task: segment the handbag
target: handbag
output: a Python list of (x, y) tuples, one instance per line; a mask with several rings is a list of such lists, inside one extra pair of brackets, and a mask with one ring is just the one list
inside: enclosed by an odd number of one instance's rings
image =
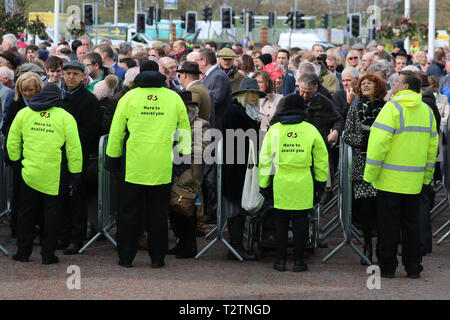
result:
[(249, 139), (249, 151), (247, 167), (245, 177), (244, 185), (242, 195), (241, 207), (249, 214), (254, 214), (260, 210), (264, 202), (264, 197), (260, 193), (258, 169), (256, 162), (253, 142)]
[(197, 195), (188, 188), (182, 187), (177, 184), (178, 178), (172, 186), (169, 208), (170, 211), (178, 213), (187, 217), (192, 217), (196, 206), (195, 204)]

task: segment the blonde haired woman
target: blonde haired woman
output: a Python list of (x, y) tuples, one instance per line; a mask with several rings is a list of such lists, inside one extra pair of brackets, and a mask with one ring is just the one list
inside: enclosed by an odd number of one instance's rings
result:
[[(3, 124), (2, 131), (6, 138), (7, 137), (12, 123), (17, 113), (22, 109), (27, 107), (32, 96), (42, 91), (43, 83), (39, 76), (35, 73), (31, 72), (26, 72), (18, 78), (16, 83), (14, 100), (10, 103), (9, 107), (5, 106), (6, 119)], [(20, 201), (19, 197), (21, 181), (21, 168), (18, 166), (13, 166), (13, 190), (11, 208), (11, 225), (12, 237), (15, 237), (17, 221), (17, 217)]]
[(345, 67), (353, 67), (359, 70), (361, 66), (361, 63), (360, 58), (357, 51), (355, 50), (350, 50), (350, 51), (347, 55), (346, 60)]

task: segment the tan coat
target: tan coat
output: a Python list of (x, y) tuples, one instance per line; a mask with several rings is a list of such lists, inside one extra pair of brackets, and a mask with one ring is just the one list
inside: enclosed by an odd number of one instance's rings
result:
[(192, 94), (192, 101), (198, 103), (198, 107), (199, 111), (198, 116), (202, 119), (209, 121), (210, 117), (211, 109), (211, 97), (207, 88), (199, 81), (191, 84), (188, 89)]
[(261, 127), (260, 125), (261, 130), (267, 131), (269, 127), (270, 123), (270, 121), (272, 118), (276, 110), (276, 108), (279, 102), (283, 97), (283, 95), (276, 93), (271, 93), (266, 95), (266, 97), (260, 99), (260, 111), (262, 118), (261, 123)]
[(320, 83), (331, 93), (329, 94), (333, 94), (339, 90), (339, 82), (336, 76), (330, 71), (327, 68), (323, 62), (319, 62), (321, 66), (321, 71), (319, 77)]

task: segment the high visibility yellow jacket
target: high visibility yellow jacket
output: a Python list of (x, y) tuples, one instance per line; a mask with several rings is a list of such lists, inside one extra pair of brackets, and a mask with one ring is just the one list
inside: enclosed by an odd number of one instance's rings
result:
[(272, 167), (275, 169), (273, 180), (274, 207), (278, 209), (287, 210), (305, 210), (313, 207), (314, 193), (314, 183), (311, 171), (311, 166), (313, 166), (316, 181), (326, 182), (328, 175), (328, 152), (324, 141), (318, 130), (311, 124), (304, 121), (296, 124), (283, 124), (279, 122), (270, 127), (263, 141), (260, 153), (259, 162), (259, 181), (260, 187), (265, 188), (269, 186), (271, 182)]
[(30, 187), (40, 192), (50, 195), (59, 195), (62, 154), (61, 148), (64, 146), (68, 163), (68, 170), (72, 173), (80, 173), (82, 170), (82, 151), (76, 121), (68, 112), (61, 108), (52, 107), (44, 111), (33, 111), (29, 106), (19, 111), (14, 119), (9, 132), (7, 143), (8, 155), (12, 161), (19, 161), (23, 156), (22, 165), (22, 176), (25, 183)]
[(178, 152), (186, 155), (191, 153), (191, 136), (190, 125), (185, 105), (178, 93), (166, 88), (152, 87), (150, 88), (136, 88), (129, 91), (120, 99), (112, 121), (106, 152), (107, 157), (117, 158), (122, 156), (124, 139), (127, 131), (129, 132), (129, 137), (126, 143), (125, 181), (136, 184), (147, 185), (159, 185), (171, 183), (172, 171), (174, 136), (177, 131), (180, 136), (178, 146)]
[(422, 100), (422, 95), (407, 89), (395, 94), (391, 101), (387, 102), (380, 112), (372, 126), (368, 144), (367, 158), (364, 175), (364, 180), (371, 183), (376, 189), (389, 192), (407, 194), (420, 194), (423, 184), (429, 184), (432, 180), (438, 145), (438, 137), (435, 118), (431, 109)]

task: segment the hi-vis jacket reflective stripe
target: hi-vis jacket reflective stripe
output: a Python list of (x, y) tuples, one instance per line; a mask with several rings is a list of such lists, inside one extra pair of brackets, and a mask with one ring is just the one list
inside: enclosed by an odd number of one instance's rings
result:
[(120, 99), (112, 121), (106, 153), (108, 157), (117, 158), (122, 156), (124, 138), (128, 129), (129, 137), (126, 144), (126, 156), (125, 181), (136, 184), (147, 185), (159, 185), (171, 183), (172, 171), (174, 136), (178, 129), (180, 136), (178, 146), (180, 154), (191, 154), (191, 136), (190, 125), (185, 105), (179, 95), (170, 89), (152, 87), (154, 88), (137, 88), (129, 91)]
[(406, 194), (420, 194), (423, 184), (429, 184), (432, 180), (438, 145), (438, 137), (435, 118), (431, 109), (422, 100), (422, 96), (410, 90), (404, 90), (397, 93), (391, 101), (387, 102), (380, 112), (372, 126), (369, 139), (366, 164), (364, 175), (364, 180), (371, 183), (375, 188), (383, 191)]
[(34, 111), (28, 107), (19, 111), (14, 119), (9, 132), (7, 143), (7, 148), (9, 156), (12, 161), (16, 161), (23, 157), (22, 166), (22, 176), (25, 183), (32, 188), (40, 192), (50, 195), (58, 195), (59, 193), (62, 156), (61, 147), (65, 147), (68, 164), (68, 168), (71, 173), (80, 173), (82, 170), (82, 151), (76, 121), (68, 112), (61, 108), (53, 107), (44, 111)]
[(328, 152), (326, 146), (322, 137), (318, 130), (311, 124), (304, 121), (297, 124), (286, 124), (276, 123), (270, 127), (263, 141), (259, 160), (259, 180), (260, 186), (264, 188), (269, 186), (273, 167), (275, 170), (273, 182), (274, 207), (278, 209), (289, 210), (305, 210), (313, 207), (314, 187), (311, 171), (311, 166), (313, 166), (315, 176), (315, 180), (322, 182), (326, 181), (328, 176)]

